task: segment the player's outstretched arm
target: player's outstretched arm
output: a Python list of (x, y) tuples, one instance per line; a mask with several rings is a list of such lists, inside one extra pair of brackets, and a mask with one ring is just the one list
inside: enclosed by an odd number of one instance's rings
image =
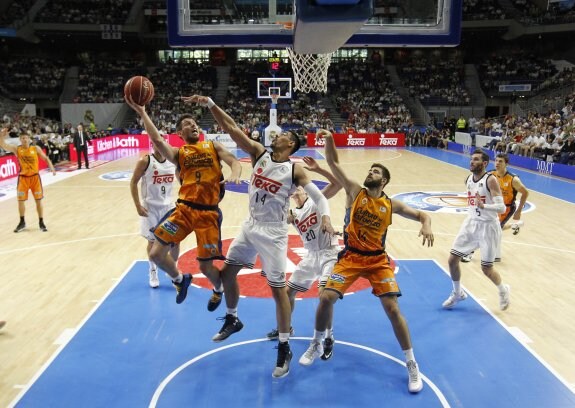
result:
[(514, 189), (518, 191), (521, 195), (519, 204), (512, 218), (517, 221), (521, 219), (522, 210), (526, 202), (529, 195), (529, 192), (519, 178), (519, 177), (515, 176), (512, 180), (512, 185)]
[(0, 147), (5, 150), (14, 154), (17, 154), (17, 147), (13, 145), (9, 144), (5, 140), (9, 132), (8, 128), (4, 128), (0, 129)]
[(54, 167), (51, 161), (48, 156), (44, 154), (43, 150), (38, 146), (35, 146), (37, 151), (38, 156), (47, 163), (53, 175), (56, 175), (56, 172)]
[(131, 96), (125, 96), (125, 101), (142, 119), (147, 133), (155, 148), (165, 157), (171, 162), (177, 165), (177, 155), (178, 149), (169, 145), (160, 134), (158, 130), (146, 111), (144, 106), (136, 104), (131, 98)]
[(241, 174), (242, 168), (240, 163), (235, 156), (220, 143), (215, 141), (213, 143), (216, 150), (220, 159), (224, 161), (231, 169), (231, 174), (224, 182), (232, 183), (237, 184), (241, 183)]
[(195, 103), (208, 108), (212, 114), (214, 118), (226, 133), (228, 133), (230, 136), (238, 146), (240, 148), (253, 157), (258, 157), (265, 149), (262, 145), (251, 139), (239, 128), (234, 120), (223, 110), (215, 104), (211, 98), (199, 95), (195, 95), (187, 97), (182, 96), (181, 98), (184, 103)]
[(304, 168), (307, 170), (312, 171), (321, 175), (325, 177), (329, 180), (329, 184), (322, 190), (322, 194), (328, 199), (332, 198), (342, 187), (341, 185), (331, 172), (326, 169), (322, 168), (316, 160), (308, 156), (304, 156), (303, 160), (306, 165)]
[(140, 201), (139, 193), (138, 188), (138, 184), (140, 180), (143, 176), (147, 167), (149, 164), (149, 154), (140, 159), (137, 163), (132, 176), (130, 183), (130, 190), (132, 198), (138, 214), (143, 217), (147, 217), (148, 215), (147, 209), (143, 207)]
[(334, 177), (345, 190), (347, 195), (347, 200), (346, 207), (349, 207), (361, 189), (361, 186), (356, 182), (348, 178), (339, 163), (335, 144), (332, 133), (324, 129), (319, 129), (316, 134), (316, 137), (325, 139), (325, 148), (326, 160)]
[(322, 231), (334, 235), (335, 231), (331, 223), (329, 204), (326, 197), (321, 192), (316, 185), (311, 182), (304, 170), (303, 167), (296, 163), (294, 166), (294, 178), (297, 185), (302, 186), (309, 197), (317, 206), (322, 218)]
[(423, 236), (422, 246), (426, 244), (427, 241), (427, 247), (433, 246), (434, 238), (431, 227), (431, 217), (427, 213), (413, 208), (398, 200), (391, 199), (393, 212), (404, 217), (421, 223), (421, 228), (419, 232), (419, 237)]

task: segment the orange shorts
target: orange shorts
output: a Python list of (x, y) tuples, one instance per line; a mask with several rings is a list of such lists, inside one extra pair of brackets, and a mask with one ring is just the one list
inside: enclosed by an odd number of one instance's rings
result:
[(222, 254), (221, 235), (220, 229), (222, 220), (222, 214), (220, 210), (202, 210), (194, 209), (182, 203), (177, 203), (175, 208), (164, 217), (155, 228), (153, 232), (157, 240), (166, 245), (171, 245), (176, 244), (182, 241), (191, 233), (195, 231), (197, 244), (197, 260), (226, 259)]
[(357, 279), (361, 277), (369, 280), (373, 289), (372, 293), (378, 297), (386, 295), (392, 295), (401, 296), (401, 292), (396, 281), (394, 271), (391, 266), (387, 253), (379, 255), (369, 256), (358, 254), (349, 250), (345, 250), (340, 253), (339, 258), (333, 269), (333, 271), (328, 280), (325, 288), (334, 290), (340, 294), (340, 298)]
[(41, 200), (43, 197), (43, 190), (39, 173), (31, 176), (27, 176), (19, 175), (18, 179), (17, 188), (17, 197), (18, 201), (26, 201), (28, 198), (28, 191), (31, 190), (33, 194), (35, 200)]

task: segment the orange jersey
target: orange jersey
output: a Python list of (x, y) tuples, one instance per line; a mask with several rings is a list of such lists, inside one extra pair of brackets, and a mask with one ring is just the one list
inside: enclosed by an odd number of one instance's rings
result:
[(516, 209), (515, 203), (517, 192), (512, 184), (515, 175), (507, 171), (503, 177), (499, 177), (495, 170), (491, 172), (497, 179), (502, 193), (503, 200), (506, 206), (506, 210), (504, 213), (498, 214), (499, 219), (502, 224), (508, 220), (512, 216)]
[(507, 171), (503, 177), (499, 177), (496, 171), (490, 172), (496, 177), (499, 183), (505, 205), (508, 206), (515, 202), (517, 191), (513, 187), (512, 181), (515, 176), (514, 174), (508, 172)]
[(217, 206), (220, 200), (220, 193), (224, 187), (220, 183), (223, 178), (222, 169), (217, 151), (216, 151), (212, 141), (198, 141), (195, 145), (185, 145), (180, 148), (178, 154), (178, 165), (180, 172), (180, 178), (181, 186), (179, 190), (179, 199), (191, 203), (207, 206)]
[(378, 252), (383, 253), (385, 250), (385, 241), (388, 227), (392, 222), (392, 210), (391, 199), (387, 197), (384, 193), (378, 198), (374, 198), (369, 196), (366, 189), (361, 189), (354, 201), (351, 208), (347, 209), (345, 220), (346, 225), (344, 238), (346, 247), (367, 253)]
[(39, 163), (38, 154), (36, 146), (29, 146), (27, 149), (21, 146), (17, 146), (17, 157), (19, 161), (20, 165), (20, 175), (27, 176), (31, 176), (39, 173)]

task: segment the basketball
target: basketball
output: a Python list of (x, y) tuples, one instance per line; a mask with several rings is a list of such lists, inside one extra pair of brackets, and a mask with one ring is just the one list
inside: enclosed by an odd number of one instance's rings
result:
[(127, 81), (124, 87), (124, 93), (127, 97), (129, 95), (134, 102), (139, 105), (146, 105), (153, 99), (154, 95), (154, 87), (151, 81), (147, 78), (143, 76), (134, 76)]

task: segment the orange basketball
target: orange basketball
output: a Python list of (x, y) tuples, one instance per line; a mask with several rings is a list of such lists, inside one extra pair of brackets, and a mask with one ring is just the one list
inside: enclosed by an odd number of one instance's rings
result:
[(139, 105), (146, 105), (153, 99), (154, 95), (154, 88), (152, 82), (147, 78), (143, 76), (134, 76), (127, 81), (124, 87), (124, 93), (127, 97), (129, 95), (134, 102)]

